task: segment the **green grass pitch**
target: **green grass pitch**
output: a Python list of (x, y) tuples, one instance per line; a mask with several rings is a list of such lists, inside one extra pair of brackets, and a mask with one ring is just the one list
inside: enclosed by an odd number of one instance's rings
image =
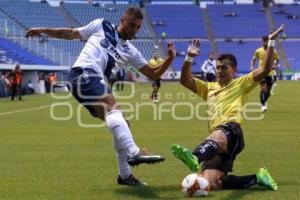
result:
[[(131, 117), (131, 127), (135, 140), (139, 146), (145, 147), (152, 152), (161, 154), (166, 157), (166, 162), (154, 165), (143, 165), (133, 168), (133, 173), (140, 179), (149, 183), (149, 187), (132, 187), (120, 186), (116, 184), (117, 170), (117, 162), (113, 148), (111, 134), (107, 128), (86, 128), (78, 126), (77, 103), (73, 98), (62, 100), (55, 99), (49, 95), (42, 95), (24, 96), (24, 101), (16, 101), (12, 102), (5, 99), (0, 99), (0, 200), (95, 200), (118, 199), (122, 200), (149, 199), (183, 199), (180, 190), (180, 185), (183, 177), (190, 173), (188, 169), (171, 155), (170, 144), (177, 143), (193, 149), (208, 133), (207, 121), (197, 119), (196, 115), (192, 115), (196, 104), (203, 101), (194, 96), (177, 83), (163, 83), (160, 91), (162, 99), (156, 106), (165, 109), (161, 114), (154, 112), (149, 99), (151, 88), (150, 84), (135, 84), (135, 96), (124, 101), (123, 97), (131, 93), (127, 86), (125, 91), (119, 93), (119, 102), (127, 103), (122, 106), (124, 110), (129, 110), (131, 104), (136, 110), (138, 105), (143, 105), (136, 111), (126, 113), (126, 117)], [(275, 192), (256, 187), (248, 190), (232, 190), (212, 192), (205, 199), (228, 200), (298, 200), (300, 195), (300, 92), (300, 83), (292, 81), (279, 81), (274, 94), (268, 102), (268, 110), (263, 119), (254, 121), (247, 121), (242, 125), (245, 136), (246, 147), (236, 160), (233, 174), (238, 175), (254, 174), (260, 167), (266, 166), (279, 185), (279, 190)], [(87, 112), (83, 110), (80, 119), (84, 125), (99, 124), (98, 120), (91, 118)], [(259, 102), (259, 88), (257, 87), (249, 96), (248, 102)], [(67, 117), (71, 119), (57, 121), (50, 117), (50, 106), (59, 102), (64, 102), (65, 106), (57, 104), (53, 108), (53, 115), (62, 119)], [(190, 120), (176, 120), (171, 115), (181, 118), (192, 116)], [(203, 105), (198, 111), (201, 116), (205, 116)], [(252, 113), (248, 115), (256, 117), (261, 113)]]

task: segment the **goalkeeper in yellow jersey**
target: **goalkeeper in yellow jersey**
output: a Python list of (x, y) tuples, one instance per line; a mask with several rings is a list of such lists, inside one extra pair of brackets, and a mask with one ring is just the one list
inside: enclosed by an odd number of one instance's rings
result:
[[(247, 94), (253, 90), (268, 74), (272, 69), (274, 58), (274, 52), (275, 40), (279, 33), (285, 29), (283, 25), (268, 36), (268, 43), (265, 60), (263, 67), (256, 69), (246, 75), (233, 79), (237, 70), (237, 62), (235, 56), (231, 54), (221, 54), (217, 60), (216, 68), (217, 82), (205, 82), (192, 76), (192, 64), (194, 57), (199, 54), (199, 48), (200, 44), (199, 40), (192, 41), (188, 48), (187, 55), (182, 69), (180, 82), (185, 87), (202, 97), (208, 104), (208, 116), (210, 133), (208, 137), (192, 151), (180, 145), (175, 144), (171, 146), (172, 153), (193, 171), (199, 171), (209, 182), (212, 190), (225, 189), (244, 189), (256, 184), (260, 185), (272, 190), (278, 190), (277, 184), (270, 175), (265, 167), (260, 169), (255, 174), (244, 176), (237, 176), (227, 174), (232, 171), (235, 158), (244, 149), (244, 141), (243, 132), (240, 125), (242, 121), (242, 108), (245, 103)], [(202, 169), (200, 169), (200, 163), (202, 163)]]

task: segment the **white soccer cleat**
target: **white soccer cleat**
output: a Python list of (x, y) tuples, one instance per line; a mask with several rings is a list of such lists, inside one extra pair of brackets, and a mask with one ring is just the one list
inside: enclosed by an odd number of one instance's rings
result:
[(263, 113), (267, 111), (267, 105), (263, 105), (261, 109)]

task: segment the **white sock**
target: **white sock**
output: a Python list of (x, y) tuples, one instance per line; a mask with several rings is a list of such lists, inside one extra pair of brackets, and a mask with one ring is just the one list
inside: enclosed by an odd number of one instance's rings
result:
[(118, 162), (119, 174), (123, 180), (129, 177), (131, 173), (131, 170), (127, 160), (128, 158), (127, 152), (124, 150), (118, 150), (119, 145), (115, 138), (114, 139), (114, 147), (116, 151), (116, 154)]
[(106, 114), (106, 116), (105, 120), (108, 127), (112, 133), (114, 137), (114, 138), (117, 142), (118, 146), (118, 151), (125, 150), (128, 156), (132, 157), (138, 153), (140, 149), (137, 146), (134, 141), (130, 130), (127, 123), (124, 118), (121, 111), (119, 110), (112, 110)]

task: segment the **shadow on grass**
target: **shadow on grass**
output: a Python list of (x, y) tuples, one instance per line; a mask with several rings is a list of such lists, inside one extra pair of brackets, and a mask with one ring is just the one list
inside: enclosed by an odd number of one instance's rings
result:
[[(135, 187), (123, 186), (125, 187), (115, 189), (114, 192), (125, 196), (129, 196), (136, 197), (144, 199), (171, 199), (169, 200), (176, 199), (181, 199), (185, 198), (180, 195), (180, 188), (176, 185), (166, 185), (164, 186), (158, 186), (154, 187), (152, 186), (142, 187), (144, 186), (137, 187), (139, 186)], [(218, 199), (221, 200), (237, 200), (242, 199), (246, 196), (250, 195), (250, 196), (255, 193), (270, 192), (274, 192), (272, 191), (262, 187), (254, 187), (250, 189), (240, 190), (230, 190), (230, 193), (225, 197)], [(220, 191), (213, 191), (204, 199), (215, 199), (217, 195), (215, 194), (222, 191), (223, 190)], [(169, 192), (172, 194), (175, 194), (172, 192), (179, 193), (178, 197), (168, 197), (165, 195)], [(290, 185), (288, 184), (283, 184), (286, 185)], [(160, 195), (162, 194), (166, 194), (164, 195)]]
[(259, 193), (267, 191), (271, 191), (265, 188), (258, 187), (254, 187), (254, 188), (242, 190), (231, 190), (231, 193), (229, 194), (225, 197), (220, 199), (221, 200), (234, 200), (232, 199), (237, 200), (242, 199), (244, 196), (253, 194), (254, 193)]
[(300, 181), (281, 181), (279, 182), (278, 180), (279, 190), (281, 186), (298, 186), (296, 185), (300, 186)]
[(163, 186), (156, 186), (158, 187), (150, 186), (135, 186), (137, 187), (123, 186), (125, 187), (115, 189), (114, 192), (126, 196), (133, 196), (146, 199), (179, 199), (181, 198), (173, 197), (167, 197), (165, 196), (161, 197), (160, 195), (161, 193), (170, 192), (180, 192), (180, 187), (179, 189), (178, 185), (167, 185)]

